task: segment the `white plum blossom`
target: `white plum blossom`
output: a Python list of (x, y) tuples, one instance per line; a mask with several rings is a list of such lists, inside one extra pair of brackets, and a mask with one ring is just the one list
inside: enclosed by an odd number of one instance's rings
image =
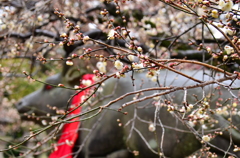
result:
[(212, 53), (212, 51), (210, 47), (206, 47), (208, 53)]
[(74, 145), (73, 144), (73, 142), (68, 140), (69, 139), (65, 140), (65, 143), (70, 146)]
[(238, 147), (236, 147), (232, 150), (235, 152), (236, 152), (240, 151), (240, 148)]
[(40, 22), (44, 20), (43, 19), (42, 15), (38, 15), (40, 16), (37, 16), (37, 20)]
[(90, 80), (82, 80), (82, 84), (86, 86), (90, 86), (92, 83), (92, 81)]
[(222, 109), (221, 108), (217, 108), (216, 111), (216, 112), (218, 115), (222, 115)]
[(52, 121), (56, 121), (58, 118), (58, 116), (52, 116), (51, 119)]
[(157, 74), (158, 74), (156, 70), (150, 70), (146, 75), (147, 78), (149, 78), (154, 82), (158, 81), (157, 80)]
[(149, 123), (149, 128), (148, 128), (150, 132), (154, 132), (156, 129), (155, 125), (152, 123), (150, 125)]
[(110, 30), (108, 34), (108, 38), (106, 38), (112, 40), (116, 37), (114, 37), (115, 33), (118, 33), (114, 30)]
[(205, 135), (203, 137), (202, 135), (202, 140), (206, 142), (209, 142), (211, 138), (209, 137), (211, 136)]
[(222, 107), (224, 108), (218, 108), (217, 107), (216, 112), (218, 115), (222, 115), (226, 117), (230, 114), (229, 113), (227, 107)]
[(83, 39), (83, 43), (85, 43), (90, 39), (89, 36), (84, 36)]
[(75, 85), (74, 84), (74, 89), (79, 89), (80, 87), (81, 86)]
[(214, 9), (214, 11), (213, 9), (211, 13), (213, 18), (218, 18), (219, 16), (218, 10)]
[(223, 56), (223, 61), (226, 61), (228, 58), (228, 56), (226, 55)]
[(224, 110), (222, 115), (226, 117), (229, 116), (229, 112), (225, 110)]
[(193, 108), (193, 104), (189, 104), (189, 106), (188, 106), (191, 110)]
[(125, 78), (126, 77), (125, 74), (121, 74), (120, 72), (116, 72), (116, 77), (118, 78), (122, 77)]
[(206, 129), (205, 130), (209, 128), (204, 124), (202, 126), (202, 129)]
[(154, 75), (151, 79), (152, 82), (156, 82), (157, 81), (157, 77), (155, 76)]
[(31, 42), (27, 42), (26, 45), (27, 48), (32, 49), (33, 48), (33, 44)]
[(213, 22), (214, 23), (211, 23), (219, 28), (223, 28), (224, 26), (222, 23), (218, 22)]
[(116, 75), (116, 77), (120, 78), (121, 77), (119, 72), (117, 72)]
[(71, 66), (73, 65), (73, 62), (71, 60), (67, 60), (66, 63), (66, 65)]
[(1, 26), (1, 30), (3, 30), (7, 28), (7, 25), (6, 24), (2, 24)]
[(235, 107), (237, 107), (237, 103), (235, 102), (233, 102), (232, 106)]
[(96, 65), (96, 66), (99, 70), (100, 72), (105, 73), (106, 73), (106, 64), (108, 63), (104, 62), (98, 62)]
[(134, 61), (135, 56), (133, 55), (128, 55), (127, 57), (130, 61)]
[(231, 11), (233, 6), (233, 4), (232, 0), (220, 0), (219, 3), (219, 8), (223, 11)]
[(192, 121), (190, 121), (188, 122), (191, 127), (194, 127), (195, 125), (196, 124)]
[(99, 87), (97, 91), (98, 93), (102, 93), (103, 91), (103, 87)]
[(67, 37), (67, 34), (65, 33), (63, 33), (59, 36), (64, 38)]
[(135, 69), (140, 69), (144, 68), (143, 63), (138, 64), (134, 63), (133, 62), (132, 67)]
[(129, 33), (125, 30), (122, 31), (123, 36), (127, 36), (128, 34)]
[(144, 51), (143, 50), (142, 47), (137, 47), (137, 51), (140, 52)]
[(226, 45), (225, 45), (224, 49), (228, 55), (234, 53), (234, 51), (233, 47)]
[(41, 121), (43, 126), (46, 126), (47, 125), (47, 121), (45, 120), (43, 120)]
[(120, 60), (116, 60), (114, 64), (115, 67), (120, 70), (121, 69), (122, 69), (124, 65)]
[(233, 36), (236, 32), (236, 30), (231, 30), (233, 29), (226, 28), (226, 31), (228, 35)]

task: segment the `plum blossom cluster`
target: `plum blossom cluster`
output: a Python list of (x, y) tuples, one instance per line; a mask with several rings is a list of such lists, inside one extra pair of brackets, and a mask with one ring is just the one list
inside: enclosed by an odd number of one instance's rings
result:
[[(213, 1), (205, 0), (198, 0), (194, 2), (190, 1), (182, 3), (179, 0), (178, 2), (168, 1), (169, 2), (174, 3), (175, 7), (179, 8), (179, 10), (187, 6), (187, 8), (192, 8), (184, 10), (192, 16), (195, 16), (203, 22), (205, 23), (208, 28), (207, 31), (202, 33), (206, 39), (215, 39), (222, 38), (226, 39), (226, 43), (222, 46), (218, 45), (216, 49), (216, 45), (210, 45), (206, 43), (202, 44), (196, 43), (193, 45), (197, 46), (197, 50), (207, 50), (212, 57), (216, 59), (220, 59), (225, 63), (229, 62), (233, 60), (239, 59), (239, 44), (237, 35), (238, 29), (240, 24), (238, 14), (239, 10), (237, 6), (239, 2), (238, 1), (226, 0)], [(223, 48), (225, 45), (230, 47), (233, 49), (231, 50)], [(195, 37), (198, 38), (197, 34)]]
[(107, 72), (106, 69), (107, 63), (105, 62), (100, 61), (98, 62), (97, 62), (96, 66), (101, 73), (106, 73)]
[(231, 0), (219, 0), (219, 8), (223, 11), (227, 11), (227, 12), (232, 10), (233, 5), (233, 1)]
[(148, 79), (149, 78), (154, 82), (158, 81), (157, 80), (158, 75), (158, 71), (154, 69), (150, 69), (147, 73), (146, 75)]
[(196, 105), (201, 107), (197, 107), (192, 104), (184, 105), (180, 106), (170, 102), (166, 102), (166, 104), (162, 104), (162, 105), (167, 107), (167, 111), (168, 111), (171, 113), (177, 112), (183, 115), (187, 121), (189, 125), (189, 126), (193, 127), (193, 128), (197, 126), (203, 128), (201, 129), (206, 130), (214, 128), (218, 121), (213, 118), (210, 114), (212, 111), (212, 109), (210, 109), (210, 106), (208, 102), (206, 100), (199, 105)]
[[(55, 9), (55, 14), (51, 15), (47, 10), (39, 15), (41, 8), (48, 8), (49, 6), (32, 9), (35, 13), (31, 13), (30, 8), (25, 12), (20, 20), (15, 18), (11, 19), (4, 18), (0, 20), (0, 24), (1, 38), (6, 40), (3, 44), (1, 55), (13, 58), (13, 57), (20, 58), (24, 55), (31, 55), (31, 61), (35, 58), (43, 63), (51, 60), (50, 64), (59, 60), (64, 62), (64, 66), (78, 66), (74, 59), (81, 59), (80, 63), (87, 62), (83, 67), (91, 69), (88, 73), (92, 72), (91, 66), (93, 66), (93, 72), (97, 78), (107, 77), (113, 77), (121, 79), (126, 73), (146, 71), (146, 77), (157, 85), (155, 88), (161, 88), (163, 85), (157, 80), (161, 78), (159, 71), (161, 68), (155, 63), (161, 60), (168, 59), (160, 62), (166, 69), (180, 71), (190, 67), (182, 67), (180, 60), (175, 62), (168, 62), (167, 60), (175, 59), (174, 55), (179, 55), (182, 49), (184, 53), (188, 49), (192, 52), (196, 50), (202, 54), (206, 52), (212, 57), (204, 59), (200, 59), (205, 66), (209, 64), (204, 62), (205, 60), (218, 65), (211, 65), (211, 70), (217, 70), (223, 67), (229, 68), (232, 63), (237, 64), (239, 57), (240, 41), (238, 35), (240, 23), (238, 19), (239, 9), (234, 7), (239, 1), (225, 0), (198, 0), (192, 1), (168, 0), (159, 2), (131, 1), (114, 1), (108, 0), (103, 3), (99, 1), (87, 1), (83, 4), (75, 0), (71, 1), (66, 1), (64, 5), (53, 4)], [(169, 100), (165, 100), (163, 96), (154, 97), (152, 104), (156, 107), (162, 106), (166, 110), (170, 112), (173, 116), (179, 116), (180, 121), (185, 121), (190, 128), (200, 127), (202, 132), (214, 128), (218, 121), (212, 118), (212, 114), (223, 116), (227, 121), (232, 122), (231, 118), (240, 115), (238, 108), (238, 101), (223, 103), (216, 103), (216, 109), (210, 109), (210, 101), (200, 100), (202, 99), (195, 95), (195, 104), (187, 104), (186, 100), (180, 105), (174, 104), (174, 97), (169, 93)], [(215, 136), (211, 134), (201, 133), (198, 137), (202, 139), (202, 143), (209, 143)], [(156, 123), (148, 122), (147, 130), (151, 132), (156, 132)], [(55, 110), (57, 115), (63, 115), (67, 112), (54, 107), (49, 107), (50, 109)], [(91, 31), (97, 28), (102, 31), (102, 35), (94, 37)], [(26, 6), (19, 9), (8, 10), (8, 15), (13, 15), (21, 11)], [(111, 50), (112, 55), (97, 55), (102, 51)], [(37, 120), (42, 119), (33, 114), (25, 114), (29, 118)], [(73, 55), (69, 57), (58, 57), (64, 51)], [(57, 116), (45, 115), (50, 118), (52, 122), (59, 121)], [(86, 86), (92, 85), (89, 80), (82, 80), (82, 84)], [(133, 100), (138, 101), (143, 93), (137, 93)], [(81, 99), (88, 102), (90, 105), (89, 95), (85, 95)], [(44, 118), (41, 122), (44, 126), (49, 124)], [(61, 83), (57, 86), (64, 89), (68, 87)], [(239, 72), (235, 72), (236, 79), (240, 78)], [(239, 147), (235, 146), (233, 151), (239, 151)], [(102, 92), (104, 87), (100, 87), (97, 92)], [(136, 155), (140, 154), (137, 150), (132, 152)], [(187, 55), (179, 59), (189, 59)], [(48, 69), (45, 74), (53, 74)], [(208, 147), (200, 150), (208, 152)], [(75, 9), (79, 7), (88, 9), (87, 10)], [(219, 32), (213, 32), (211, 26)], [(75, 90), (79, 90), (80, 86), (75, 86)], [(20, 38), (16, 41), (10, 38)], [(189, 81), (195, 77), (189, 76)], [(222, 84), (214, 79), (216, 84)], [(192, 41), (190, 45), (187, 45), (188, 41)], [(231, 89), (231, 85), (224, 87)], [(222, 133), (214, 131), (216, 135)], [(118, 120), (119, 126), (123, 124)], [(224, 72), (230, 72), (227, 68)], [(210, 157), (216, 157), (213, 153)], [(10, 75), (4, 72), (3, 75)], [(15, 31), (11, 35), (10, 31)], [(89, 36), (85, 34), (91, 32)], [(226, 77), (231, 77), (231, 75), (226, 75)], [(59, 63), (56, 68), (61, 66)], [(92, 59), (96, 61), (91, 63)], [(92, 52), (96, 52), (95, 56)], [(31, 65), (35, 65), (34, 61)], [(48, 67), (56, 67), (51, 65)], [(58, 21), (58, 16), (61, 21)], [(31, 71), (34, 70), (31, 66)], [(70, 145), (70, 142), (65, 142)]]
[(216, 109), (216, 113), (219, 115), (221, 115), (225, 117), (229, 117), (230, 115), (230, 114), (234, 116), (235, 115), (240, 116), (240, 112), (237, 107), (238, 103), (237, 102), (233, 102), (233, 103), (232, 105), (228, 104), (226, 106), (220, 107)]

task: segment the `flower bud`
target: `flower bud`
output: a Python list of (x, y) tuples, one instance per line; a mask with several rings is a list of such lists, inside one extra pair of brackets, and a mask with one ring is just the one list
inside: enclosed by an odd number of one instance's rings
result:
[(83, 43), (85, 43), (90, 39), (89, 36), (84, 36), (83, 39)]
[(137, 47), (137, 51), (140, 52), (144, 51), (143, 50), (142, 47)]
[(151, 125), (150, 123), (148, 128), (150, 132), (154, 132), (156, 129), (156, 128), (152, 122)]
[(73, 65), (73, 62), (71, 60), (67, 60), (66, 63), (66, 65), (71, 66)]

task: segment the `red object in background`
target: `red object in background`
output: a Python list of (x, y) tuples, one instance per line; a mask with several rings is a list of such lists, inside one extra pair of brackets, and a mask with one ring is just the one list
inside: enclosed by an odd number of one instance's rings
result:
[[(75, 121), (77, 122), (68, 123), (64, 124), (60, 138), (58, 141), (57, 145), (57, 149), (50, 154), (49, 158), (60, 158), (62, 157), (67, 158), (71, 158), (73, 157), (72, 152), (73, 148), (78, 137), (79, 132), (78, 130), (80, 126), (80, 124), (79, 117), (78, 117), (71, 120), (69, 121)], [(70, 111), (77, 107), (81, 102), (81, 98), (87, 93), (88, 93), (89, 89), (85, 89), (87, 90), (82, 91), (75, 96), (74, 96), (72, 100), (71, 107), (69, 108), (69, 112)], [(90, 80), (92, 83), (93, 85), (94, 81), (93, 79), (94, 75), (92, 74), (85, 74), (87, 75), (83, 75), (82, 80)], [(81, 110), (82, 107), (80, 107), (69, 113), (69, 116), (80, 114)], [(85, 87), (84, 85), (80, 85), (81, 88)]]

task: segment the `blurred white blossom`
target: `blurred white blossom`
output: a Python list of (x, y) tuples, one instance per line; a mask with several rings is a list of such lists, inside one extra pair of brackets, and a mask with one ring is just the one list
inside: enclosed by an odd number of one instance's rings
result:
[(66, 63), (66, 65), (71, 66), (73, 65), (73, 62), (71, 60), (67, 60)]
[(225, 45), (224, 49), (228, 55), (234, 53), (234, 51), (233, 47), (226, 45)]
[(115, 37), (114, 36), (116, 32), (115, 30), (110, 30), (108, 34), (108, 38), (107, 39), (113, 40)]
[(96, 65), (100, 72), (105, 73), (106, 73), (106, 62), (98, 62)]
[(203, 141), (208, 142), (209, 142), (211, 138), (207, 135), (204, 135), (202, 138)]
[(212, 10), (211, 14), (212, 12), (212, 17), (214, 18), (218, 18), (219, 16), (218, 10), (214, 9), (215, 10)]
[(144, 51), (143, 50), (142, 47), (137, 47), (137, 51), (140, 52)]
[(226, 31), (228, 35), (233, 36), (236, 32), (237, 31), (227, 28), (226, 27)]
[(231, 11), (233, 6), (233, 4), (232, 0), (220, 0), (219, 3), (219, 8), (223, 11)]
[(148, 128), (150, 132), (154, 132), (156, 129), (155, 125), (152, 123), (150, 125), (149, 123), (149, 128)]
[(116, 60), (114, 64), (114, 66), (118, 69), (122, 69), (124, 65), (123, 64), (120, 60)]
[(140, 69), (144, 68), (143, 63), (138, 64), (134, 63), (133, 62), (132, 67), (135, 69)]
[(127, 56), (130, 61), (134, 61), (135, 56), (133, 55), (129, 55)]
[(92, 83), (92, 81), (90, 80), (82, 80), (82, 84), (86, 86), (90, 86)]
[(121, 77), (125, 78), (126, 77), (125, 74), (121, 74), (120, 72), (116, 72), (116, 77), (120, 78)]
[(85, 43), (90, 39), (89, 36), (84, 36), (83, 39), (83, 43)]

